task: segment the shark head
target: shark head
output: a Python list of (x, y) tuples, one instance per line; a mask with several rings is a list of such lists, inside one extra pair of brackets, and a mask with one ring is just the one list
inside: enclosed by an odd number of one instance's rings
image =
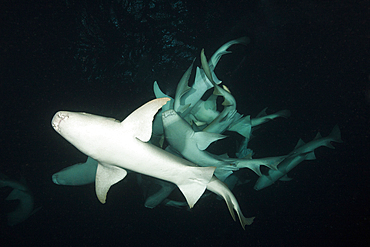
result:
[(254, 187), (254, 189), (258, 191), (273, 184), (275, 182), (273, 181), (267, 176), (264, 175), (260, 177), (259, 178), (256, 183)]
[(110, 132), (112, 125), (117, 124), (117, 121), (113, 119), (85, 113), (78, 112), (58, 111), (52, 119), (51, 124), (54, 129), (58, 133), (77, 148), (81, 151), (89, 156), (97, 150), (101, 146), (98, 141), (107, 139), (106, 135)]
[(69, 117), (68, 113), (70, 112), (62, 111), (60, 111), (56, 113), (52, 119), (51, 124), (54, 129), (59, 133), (60, 133), (60, 125), (62, 121), (68, 119)]

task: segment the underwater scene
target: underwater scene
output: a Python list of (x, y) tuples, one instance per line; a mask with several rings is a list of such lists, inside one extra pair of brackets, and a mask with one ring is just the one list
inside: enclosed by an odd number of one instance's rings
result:
[(369, 1), (280, 1), (276, 0), (204, 1), (125, 0), (103, 1), (5, 1), (0, 11), (5, 21), (1, 25), (1, 92), (0, 246), (370, 246), (369, 182), (370, 146), (370, 83)]

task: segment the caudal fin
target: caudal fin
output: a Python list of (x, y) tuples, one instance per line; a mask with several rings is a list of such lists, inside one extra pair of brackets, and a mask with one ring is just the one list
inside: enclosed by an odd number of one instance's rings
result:
[(243, 228), (244, 229), (245, 229), (245, 225), (249, 225), (252, 224), (255, 217), (247, 218), (242, 214), (240, 207), (235, 197), (228, 187), (227, 186), (227, 185), (222, 182), (214, 177), (211, 181), (207, 186), (207, 189), (222, 197), (225, 201), (231, 215), (235, 222), (235, 215), (234, 210), (235, 210), (238, 216), (240, 222)]
[(340, 143), (344, 143), (343, 142), (341, 138), (341, 133), (338, 125), (335, 125), (329, 136), (331, 139), (332, 137), (332, 141)]

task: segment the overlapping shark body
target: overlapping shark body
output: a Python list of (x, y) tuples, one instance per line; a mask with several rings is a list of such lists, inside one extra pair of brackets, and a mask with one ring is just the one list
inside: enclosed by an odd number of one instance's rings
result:
[(252, 170), (258, 175), (262, 175), (260, 171), (260, 166), (263, 165), (275, 170), (277, 166), (285, 157), (285, 156), (260, 159), (241, 159), (217, 157), (204, 150), (212, 143), (217, 140), (225, 138), (225, 136), (215, 133), (210, 133), (202, 131), (198, 132), (193, 131), (190, 125), (184, 120), (172, 109), (162, 113), (162, 117), (166, 139), (172, 147), (178, 151), (187, 159), (201, 166), (212, 166), (217, 167), (215, 173), (216, 177), (223, 181), (235, 171), (241, 168), (248, 168)]
[(85, 163), (79, 163), (68, 167), (52, 175), (52, 180), (55, 184), (60, 185), (67, 185), (76, 186), (89, 184), (94, 182), (95, 180), (98, 163), (97, 161), (90, 157), (88, 157)]
[(315, 160), (316, 158), (314, 151), (317, 147), (325, 146), (334, 149), (334, 147), (330, 142), (335, 142), (342, 143), (340, 129), (336, 124), (330, 134), (326, 137), (322, 137), (319, 132), (311, 142), (305, 143), (300, 139), (297, 144), (295, 148), (278, 166), (278, 170), (269, 170), (267, 175), (263, 175), (259, 178), (255, 184), (254, 189), (256, 190), (260, 190), (269, 186), (276, 182), (277, 180), (286, 181), (292, 180), (286, 175), (290, 171), (303, 161), (308, 160)]
[(169, 98), (160, 98), (148, 102), (129, 115), (124, 121), (120, 122), (113, 119), (90, 114), (61, 111), (56, 113), (52, 120), (52, 125), (55, 130), (78, 149), (98, 162), (95, 183), (96, 193), (100, 202), (105, 203), (107, 193), (110, 187), (124, 178), (127, 173), (126, 169), (164, 180), (176, 184), (184, 195), (189, 207), (192, 208), (204, 192), (207, 189), (223, 197), (227, 204), (231, 214), (235, 220), (233, 208), (237, 213), (242, 226), (252, 223), (252, 219), (248, 219), (244, 217), (234, 196), (226, 185), (213, 176), (215, 167), (199, 167), (158, 147), (148, 143), (152, 133), (152, 121), (158, 110), (170, 100)]

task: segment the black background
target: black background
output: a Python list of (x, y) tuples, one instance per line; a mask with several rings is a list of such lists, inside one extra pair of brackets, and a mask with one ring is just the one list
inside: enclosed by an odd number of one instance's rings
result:
[[(175, 14), (164, 8), (161, 13), (172, 13), (174, 19), (183, 23), (180, 34), (175, 29), (170, 31), (172, 36), (182, 39), (183, 44), (165, 50), (159, 40), (163, 40), (163, 23), (150, 22), (151, 32), (147, 31), (148, 26), (128, 29), (116, 37), (113, 30), (107, 31), (102, 18), (98, 17), (99, 9), (108, 10), (114, 1), (91, 1), (91, 5), (67, 1), (2, 1), (0, 9), (1, 21), (0, 25), (1, 145), (1, 172), (15, 179), (25, 178), (35, 197), (36, 207), (42, 206), (41, 210), (22, 223), (13, 227), (6, 226), (5, 213), (12, 205), (2, 204), (0, 245), (71, 246), (170, 246), (334, 246), (369, 246), (369, 125), (370, 83), (369, 60), (369, 1), (231, 1), (205, 1), (181, 2), (188, 12)], [(271, 112), (287, 108), (293, 113), (289, 119), (278, 119), (263, 126), (250, 143), (256, 157), (280, 155), (291, 151), (299, 138), (310, 142), (320, 130), (323, 136), (328, 135), (335, 124), (339, 125), (344, 143), (335, 145), (335, 150), (321, 148), (316, 151), (317, 160), (304, 163), (291, 172), (292, 182), (279, 182), (259, 192), (253, 191), (253, 181), (234, 190), (245, 216), (256, 216), (255, 222), (243, 231), (238, 222), (233, 222), (223, 202), (210, 197), (200, 200), (191, 212), (162, 206), (150, 210), (143, 206), (144, 198), (132, 175), (111, 189), (106, 206), (96, 200), (93, 185), (78, 187), (63, 187), (52, 184), (51, 175), (67, 166), (84, 161), (85, 157), (51, 128), (50, 121), (57, 110), (83, 111), (122, 119), (136, 108), (153, 98), (152, 84), (155, 79), (164, 91), (173, 95), (178, 81), (193, 57), (198, 57), (203, 46), (209, 57), (224, 42), (247, 35), (251, 40), (249, 46), (232, 46), (233, 54), (222, 57), (216, 70), (217, 75), (230, 89), (237, 101), (237, 110), (244, 114), (254, 116), (265, 107)], [(95, 36), (103, 39), (105, 49), (99, 50), (97, 44), (83, 40), (84, 29), (81, 25), (81, 15), (86, 12), (104, 30)], [(137, 32), (146, 40), (137, 44), (130, 39)], [(101, 59), (95, 62), (82, 64), (83, 56)], [(130, 58), (119, 58), (118, 54), (126, 55), (133, 50), (141, 51)], [(10, 190), (3, 189), (1, 195), (4, 200)], [(120, 77), (127, 68), (130, 76)], [(81, 44), (86, 44), (86, 49), (81, 53)], [(187, 53), (182, 59), (180, 50)], [(162, 59), (167, 53), (169, 60)]]

